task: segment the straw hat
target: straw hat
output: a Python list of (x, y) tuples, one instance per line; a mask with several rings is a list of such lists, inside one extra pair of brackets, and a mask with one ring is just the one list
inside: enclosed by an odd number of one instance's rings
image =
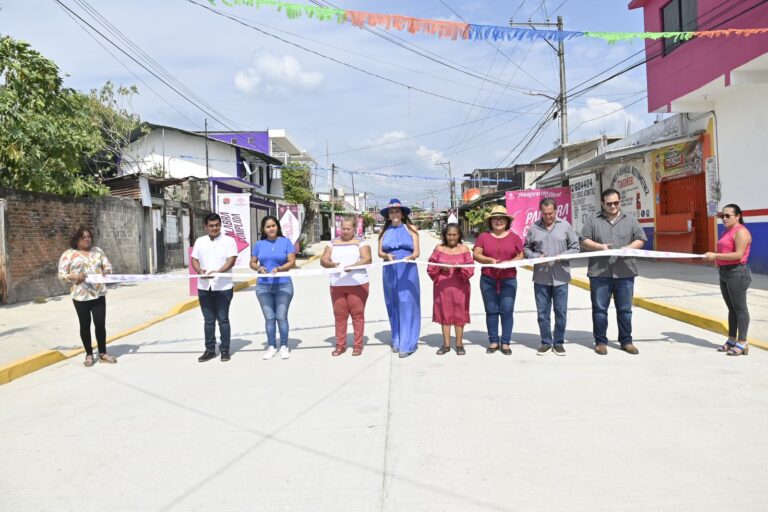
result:
[(387, 207), (381, 210), (381, 214), (385, 219), (388, 218), (389, 208), (400, 208), (404, 216), (410, 215), (411, 211), (409, 208), (402, 205), (399, 199), (391, 199)]
[(500, 217), (508, 219), (510, 226), (514, 219), (514, 216), (509, 215), (505, 207), (501, 205), (495, 205), (486, 217), (486, 221), (490, 229), (491, 222), (493, 218), (498, 218)]

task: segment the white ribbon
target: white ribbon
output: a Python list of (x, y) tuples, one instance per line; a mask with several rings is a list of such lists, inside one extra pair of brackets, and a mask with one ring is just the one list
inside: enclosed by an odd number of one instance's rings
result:
[[(296, 269), (283, 272), (261, 274), (253, 272), (245, 273), (212, 273), (207, 275), (214, 277), (229, 277), (236, 281), (277, 277), (306, 277), (323, 275), (342, 274), (349, 270), (366, 270), (376, 267), (380, 267), (398, 264), (411, 263), (424, 266), (451, 267), (460, 268), (514, 268), (558, 261), (598, 257), (628, 257), (658, 259), (704, 259), (704, 254), (682, 253), (623, 248), (600, 251), (586, 252), (508, 261), (494, 264), (451, 264), (430, 262), (423, 260), (403, 260), (376, 262), (371, 264), (347, 267), (343, 270), (338, 268), (304, 269)], [(115, 283), (178, 280), (202, 277), (195, 274), (184, 275), (180, 274), (111, 274), (103, 276), (99, 274), (88, 274), (86, 281), (90, 283)]]

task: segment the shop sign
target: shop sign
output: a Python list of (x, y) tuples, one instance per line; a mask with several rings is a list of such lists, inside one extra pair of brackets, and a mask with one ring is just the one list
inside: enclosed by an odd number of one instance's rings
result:
[(573, 226), (578, 234), (581, 232), (583, 226), (589, 219), (594, 218), (598, 210), (599, 202), (597, 182), (597, 178), (596, 174), (590, 174), (568, 179), (571, 192), (571, 197)]
[(608, 177), (606, 188), (613, 188), (620, 192), (620, 207), (622, 212), (633, 215), (639, 220), (654, 218), (653, 189), (650, 174), (642, 160), (636, 160), (623, 163), (613, 171), (607, 171)]
[(677, 179), (702, 172), (703, 168), (703, 151), (700, 139), (688, 142), (672, 145), (652, 152), (652, 162), (654, 179), (658, 182), (674, 179)]

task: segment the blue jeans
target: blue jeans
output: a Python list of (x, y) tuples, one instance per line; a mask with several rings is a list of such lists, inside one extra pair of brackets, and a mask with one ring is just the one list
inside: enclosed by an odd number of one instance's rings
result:
[[(500, 289), (497, 293), (497, 280), (488, 276), (482, 275), (480, 281), (480, 288), (486, 312), (486, 322), (489, 340), (489, 344), (510, 344), (513, 325), (513, 314), (517, 284), (516, 278), (507, 278), (502, 280)], [(499, 317), (501, 321), (501, 338), (499, 338)]]
[(619, 341), (622, 346), (632, 342), (632, 305), (634, 281), (634, 277), (624, 278), (590, 277), (593, 329), (595, 344), (608, 344), (606, 333), (608, 324), (608, 308), (610, 304), (611, 296), (613, 296), (616, 311), (619, 334)]
[(276, 337), (276, 323), (279, 330), (281, 346), (288, 346), (288, 342), (289, 326), (287, 317), (288, 309), (294, 293), (292, 282), (288, 282), (271, 284), (265, 284), (259, 281), (256, 286), (256, 294), (265, 319), (265, 328), (269, 346), (277, 348)]
[[(559, 285), (557, 286), (534, 283), (535, 300), (537, 309), (537, 317), (542, 344), (563, 344), (566, 326), (567, 318), (568, 284)], [(554, 341), (551, 328), (551, 310), (554, 305), (555, 324)]]
[(202, 290), (198, 289), (198, 297), (204, 319), (205, 351), (215, 351), (216, 345), (215, 328), (216, 321), (219, 325), (220, 343), (220, 350), (229, 350), (231, 329), (228, 315), (231, 301), (233, 297), (233, 290)]

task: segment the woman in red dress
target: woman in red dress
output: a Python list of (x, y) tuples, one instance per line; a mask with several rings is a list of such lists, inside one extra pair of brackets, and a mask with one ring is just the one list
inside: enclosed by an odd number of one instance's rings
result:
[[(463, 336), (464, 325), (469, 323), (470, 279), (474, 273), (474, 267), (445, 267), (429, 265), (427, 271), (434, 284), (433, 321), (442, 325), (443, 345), (437, 352), (439, 356), (451, 351), (450, 336), (451, 326), (454, 326), (456, 338), (456, 355), (464, 355)], [(448, 264), (473, 264), (472, 254), (463, 243), (463, 234), (458, 224), (447, 224), (442, 233), (442, 244), (437, 246), (430, 257), (428, 262)]]

